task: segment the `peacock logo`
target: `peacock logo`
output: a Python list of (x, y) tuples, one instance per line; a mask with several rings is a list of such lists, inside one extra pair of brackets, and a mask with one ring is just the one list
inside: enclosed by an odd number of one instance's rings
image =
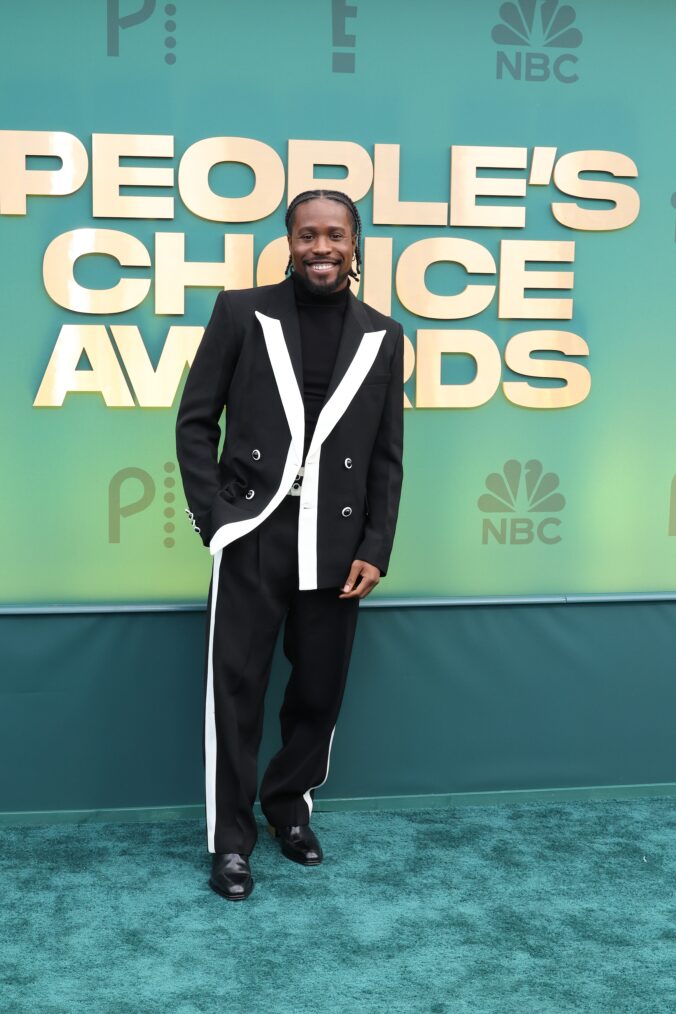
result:
[[(521, 46), (553, 47), (570, 49), (579, 47), (582, 42), (582, 33), (576, 28), (571, 27), (576, 18), (575, 9), (569, 5), (559, 5), (557, 0), (544, 0), (538, 5), (535, 0), (517, 0), (517, 2), (507, 2), (502, 5), (499, 12), (502, 23), (496, 24), (491, 33), (494, 41), (500, 45)], [(540, 17), (536, 19), (536, 11), (539, 6)]]
[[(500, 21), (492, 28), (491, 37), (500, 47), (523, 47), (509, 52), (498, 49), (496, 78), (500, 79), (507, 73), (514, 79), (532, 82), (548, 80), (552, 76), (562, 83), (568, 84), (578, 80), (578, 74), (570, 71), (565, 65), (577, 63), (577, 57), (567, 51), (579, 48), (583, 39), (582, 33), (574, 24), (576, 17), (575, 9), (569, 4), (559, 4), (559, 0), (518, 0), (501, 4), (499, 11)], [(541, 51), (546, 49), (567, 50), (557, 56)]]
[[(150, 472), (142, 468), (133, 466), (120, 469), (110, 479), (108, 490), (108, 543), (119, 544), (122, 540), (122, 521), (142, 513), (155, 502), (156, 506), (151, 516), (155, 524), (157, 510), (160, 505), (159, 499), (156, 495), (158, 483)], [(176, 463), (170, 460), (164, 462), (162, 485), (164, 491), (161, 503), (163, 509), (162, 538), (163, 545), (167, 550), (175, 547), (175, 521), (176, 479), (173, 474), (176, 470)], [(135, 523), (129, 522), (133, 531)], [(129, 534), (125, 523), (125, 535)]]
[[(486, 491), (478, 498), (478, 507), (484, 514), (503, 515), (514, 515), (509, 518), (504, 516), (496, 519), (484, 518), (482, 526), (482, 543), (487, 544), (492, 540), (499, 544), (522, 545), (529, 544), (537, 540), (547, 545), (561, 542), (561, 535), (557, 530), (555, 534), (551, 530), (560, 528), (561, 520), (550, 515), (560, 513), (566, 506), (565, 498), (558, 489), (560, 483), (559, 476), (553, 472), (545, 472), (540, 460), (532, 459), (524, 464), (511, 458), (503, 466), (502, 473), (492, 472), (485, 479)], [(541, 519), (528, 517), (529, 514), (549, 515)]]

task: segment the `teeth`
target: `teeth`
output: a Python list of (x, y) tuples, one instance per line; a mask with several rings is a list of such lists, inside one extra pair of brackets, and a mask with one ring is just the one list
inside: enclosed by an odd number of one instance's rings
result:
[(319, 271), (327, 271), (329, 270), (334, 266), (330, 263), (315, 263), (311, 265), (312, 270)]

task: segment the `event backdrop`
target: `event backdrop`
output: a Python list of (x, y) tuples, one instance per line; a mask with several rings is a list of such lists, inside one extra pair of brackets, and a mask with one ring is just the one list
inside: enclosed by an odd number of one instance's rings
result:
[(0, 597), (5, 604), (204, 600), (212, 560), (187, 521), (175, 457), (174, 422), (182, 385), (219, 287), (259, 284), (282, 277), (286, 258), (283, 219), (287, 196), (323, 179), (359, 201), (366, 241), (362, 296), (403, 322), (407, 336), (405, 487), (392, 569), (376, 594), (391, 597), (670, 592), (676, 585), (676, 347), (673, 324), (676, 213), (676, 139), (663, 89), (676, 35), (676, 7), (670, 2), (520, 0), (516, 3), (366, 0), (193, 0), (169, 5), (151, 0), (27, 0), (2, 10), (0, 133), (2, 496)]

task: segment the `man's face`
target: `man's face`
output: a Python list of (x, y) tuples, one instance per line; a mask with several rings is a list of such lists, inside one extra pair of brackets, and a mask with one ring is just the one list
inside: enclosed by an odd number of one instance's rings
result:
[(327, 294), (346, 287), (356, 245), (356, 237), (353, 233), (352, 215), (347, 207), (337, 201), (325, 198), (315, 198), (300, 204), (294, 212), (291, 231), (288, 240), (294, 270), (313, 292)]

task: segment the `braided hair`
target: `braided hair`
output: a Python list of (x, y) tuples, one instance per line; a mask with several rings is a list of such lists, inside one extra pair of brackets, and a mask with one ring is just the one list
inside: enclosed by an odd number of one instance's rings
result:
[[(288, 235), (291, 234), (295, 210), (300, 204), (320, 198), (332, 200), (345, 206), (351, 214), (353, 221), (353, 231), (356, 236), (355, 256), (356, 262), (356, 272), (350, 268), (349, 276), (358, 281), (362, 268), (361, 247), (362, 231), (362, 222), (356, 206), (349, 196), (340, 191), (325, 189), (315, 189), (299, 193), (290, 203), (286, 211), (285, 220)], [(292, 258), (290, 255), (285, 273), (287, 276), (292, 269)]]

